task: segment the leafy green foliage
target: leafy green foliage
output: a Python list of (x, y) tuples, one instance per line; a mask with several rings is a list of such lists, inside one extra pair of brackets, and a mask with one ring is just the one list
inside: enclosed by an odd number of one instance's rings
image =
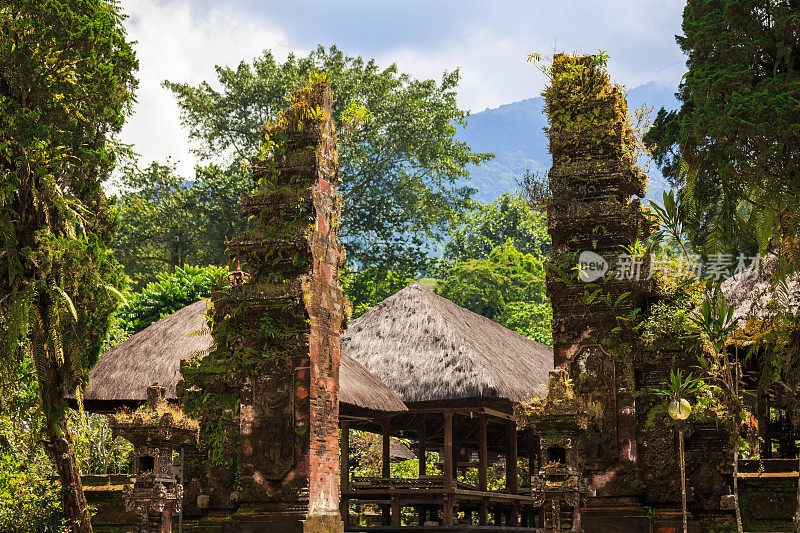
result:
[(122, 188), (118, 198), (121, 220), (120, 230), (115, 234), (113, 245), (116, 255), (138, 287), (153, 281), (158, 274), (167, 273), (183, 265), (225, 265), (227, 261), (226, 242), (244, 229), (245, 223), (240, 215), (240, 194), (251, 192), (253, 185), (251, 177), (240, 165), (233, 165), (224, 169), (213, 165), (198, 167), (193, 182), (175, 174), (174, 168), (154, 162), (142, 170), (134, 166), (126, 168), (119, 184)]
[(133, 449), (132, 444), (120, 437), (114, 438), (105, 415), (84, 413), (82, 417), (78, 411), (71, 411), (69, 419), (71, 432), (75, 443), (75, 452), (82, 472), (86, 474), (130, 474), (130, 454)]
[(23, 361), (19, 370), (19, 379), (9, 387), (0, 402), (0, 531), (27, 532), (33, 533), (66, 531), (60, 506), (57, 483), (50, 480), (53, 469), (42, 445), (42, 413), (37, 407), (38, 386), (30, 361)]
[(0, 254), (0, 370), (5, 378), (17, 379), (23, 358), (31, 356), (39, 385), (47, 445), (64, 487), (62, 494), (64, 512), (79, 531), (91, 531), (65, 417), (67, 408), (63, 392), (82, 388), (101, 348), (124, 280), (107, 245), (117, 223), (116, 212), (106, 203), (101, 186), (114, 164), (115, 148), (108, 138), (119, 130), (134, 96), (136, 59), (125, 35), (117, 5), (101, 0), (70, 2), (59, 0), (27, 1), (13, 0), (0, 6), (0, 184)]
[(661, 298), (650, 307), (649, 312), (640, 329), (642, 343), (648, 350), (680, 350), (686, 348), (686, 337), (691, 315), (694, 310), (703, 301), (703, 293), (698, 284), (688, 285), (677, 285), (672, 282), (671, 287), (663, 287)]
[(402, 274), (394, 270), (387, 270), (377, 267), (369, 267), (358, 270), (346, 271), (340, 277), (342, 289), (347, 296), (353, 307), (352, 312), (352, 317), (357, 318), (376, 304), (414, 282), (414, 278)]
[(722, 353), (728, 345), (732, 343), (738, 328), (737, 321), (733, 319), (734, 307), (728, 305), (718, 285), (714, 285), (710, 298), (705, 299), (695, 313), (690, 316), (688, 327), (688, 331), (694, 334), (703, 342), (710, 343), (715, 353)]
[(455, 303), (493, 320), (525, 336), (546, 344), (552, 344), (551, 329), (552, 310), (545, 294), (544, 275), (544, 261), (549, 254), (550, 242), (544, 214), (532, 209), (520, 195), (505, 194), (493, 202), (485, 204), (473, 203), (472, 208), (452, 230), (445, 246), (444, 256), (437, 269), (440, 278), (432, 288)]
[(538, 303), (526, 301), (516, 301), (507, 303), (499, 322), (506, 327), (524, 336), (549, 346), (553, 344), (551, 327), (552, 317), (552, 308), (549, 302)]
[(475, 203), (459, 225), (452, 229), (445, 247), (444, 258), (454, 262), (472, 259), (486, 259), (493, 250), (509, 241), (516, 249), (525, 254), (531, 254), (540, 259), (546, 258), (550, 248), (550, 238), (547, 232), (545, 214), (532, 209), (526, 201), (518, 195), (506, 193), (493, 202), (486, 204)]
[(5, 186), (0, 192), (0, 236), (5, 257), (0, 268), (0, 296), (3, 326), (0, 341), (4, 357), (17, 357), (30, 348), (39, 363), (55, 364), (64, 370), (68, 388), (81, 383), (96, 357), (117, 297), (109, 287), (122, 283), (115, 264), (104, 245), (115, 226), (116, 214), (106, 203), (100, 186), (113, 163), (113, 151), (105, 135), (120, 130), (124, 111), (131, 101), (136, 63), (124, 34), (116, 7), (101, 1), (80, 3), (79, 7), (53, 0), (41, 2), (10, 2), (0, 12), (0, 173)]
[[(468, 175), (467, 166), (487, 160), (490, 155), (473, 153), (467, 145), (455, 139), (456, 127), (465, 125), (466, 113), (458, 108), (454, 90), (459, 80), (458, 71), (445, 73), (440, 81), (415, 79), (398, 71), (395, 64), (381, 70), (374, 60), (346, 56), (338, 49), (320, 47), (306, 57), (291, 56), (283, 63), (278, 63), (269, 50), (250, 64), (242, 62), (235, 68), (217, 67), (219, 91), (206, 81), (196, 86), (172, 82), (165, 84), (176, 96), (181, 107), (183, 122), (197, 146), (197, 153), (208, 159), (227, 157), (237, 161), (245, 161), (258, 152), (261, 144), (260, 127), (277, 118), (290, 91), (304, 83), (313, 72), (327, 72), (334, 87), (333, 114), (339, 134), (340, 191), (344, 199), (340, 236), (346, 247), (350, 271), (367, 270), (369, 277), (393, 273), (401, 277), (415, 277), (429, 268), (432, 261), (428, 253), (430, 242), (440, 239), (474, 191), (455, 183)], [(349, 294), (356, 308), (362, 304), (360, 291)]]
[(666, 388), (654, 390), (653, 393), (660, 396), (664, 396), (672, 400), (679, 400), (695, 393), (699, 385), (699, 380), (694, 378), (693, 374), (684, 375), (682, 369), (673, 369), (670, 373), (670, 378)]
[(796, 52), (800, 47), (800, 7), (794, 0), (778, 0), (766, 3), (752, 0), (690, 0), (684, 10), (683, 35), (676, 40), (688, 57), (687, 68), (678, 95), (683, 107), (677, 112), (660, 111), (645, 139), (662, 170), (679, 189), (691, 242), (710, 251), (765, 251), (769, 246), (786, 245), (786, 255), (798, 264), (797, 240), (800, 204), (796, 192), (800, 186), (800, 56)]
[(214, 286), (219, 284), (227, 272), (226, 268), (211, 265), (204, 267), (186, 265), (176, 268), (172, 273), (159, 273), (154, 281), (150, 283), (139, 292), (128, 294), (127, 303), (120, 308), (117, 314), (120, 329), (127, 335), (135, 334), (158, 320), (183, 308), (205, 297), (209, 297)]
[[(44, 457), (42, 462), (32, 464), (18, 459), (13, 455), (0, 452), (0, 530), (18, 533), (65, 533), (69, 530), (64, 521), (59, 504), (58, 483), (48, 478), (49, 470)], [(0, 431), (0, 437), (8, 429), (4, 426)], [(8, 422), (0, 418), (0, 424)]]
[[(0, 404), (0, 531), (40, 533), (67, 531), (59, 500), (58, 482), (51, 480), (56, 473), (48, 458), (43, 445), (43, 415), (38, 408), (38, 384), (30, 361), (23, 361), (19, 379), (7, 391)], [(68, 415), (70, 431), (75, 443), (76, 460), (84, 474), (128, 473), (129, 469), (129, 456), (132, 446), (121, 438), (113, 439), (104, 415), (87, 415), (82, 418), (78, 412), (70, 410)]]
[(550, 328), (552, 311), (545, 295), (543, 262), (533, 255), (520, 253), (509, 240), (493, 250), (486, 259), (471, 259), (457, 263), (450, 268), (439, 289), (441, 295), (459, 305), (480, 314), (535, 340), (548, 344), (552, 343)]

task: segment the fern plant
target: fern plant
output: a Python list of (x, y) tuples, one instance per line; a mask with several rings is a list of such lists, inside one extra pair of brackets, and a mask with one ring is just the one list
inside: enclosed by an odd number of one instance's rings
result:
[(112, 168), (116, 149), (109, 141), (109, 134), (121, 129), (126, 108), (132, 100), (136, 62), (121, 25), (122, 17), (115, 3), (99, 0), (76, 3), (59, 0), (28, 1), (10, 0), (0, 10), (0, 220), (0, 372), (3, 387), (18, 378), (24, 358), (31, 357), (38, 382), (39, 404), (43, 416), (45, 445), (60, 477), (62, 509), (74, 531), (91, 532), (90, 516), (83, 493), (72, 441), (65, 416), (68, 409), (64, 394), (75, 390), (79, 399), (88, 379), (88, 372), (98, 357), (125, 279), (106, 244), (117, 225), (117, 215), (103, 195), (102, 184)]

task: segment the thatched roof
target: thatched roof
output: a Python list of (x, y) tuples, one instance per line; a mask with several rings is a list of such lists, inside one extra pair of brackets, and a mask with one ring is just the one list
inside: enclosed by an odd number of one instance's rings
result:
[(773, 277), (778, 267), (778, 261), (776, 255), (772, 254), (767, 256), (762, 260), (760, 272), (759, 265), (755, 262), (742, 272), (728, 279), (721, 284), (721, 288), (728, 304), (734, 307), (734, 319), (740, 319), (740, 327), (744, 327), (744, 322), (748, 319), (766, 319), (774, 314), (774, 304), (772, 300), (785, 299), (793, 312), (797, 312), (800, 307), (800, 276), (796, 275), (787, 279), (785, 295), (783, 289), (775, 289)]
[(416, 458), (414, 452), (401, 442), (393, 440), (390, 443), (390, 462), (395, 463), (402, 462)]
[(382, 301), (350, 324), (342, 337), (342, 350), (373, 373), (406, 402), (442, 401), (469, 398), (498, 398), (517, 401), (531, 394), (545, 396), (549, 372), (553, 367), (553, 352), (551, 348), (526, 338), (484, 317), (465, 309), (419, 285), (411, 285)]
[[(102, 355), (99, 362), (90, 373), (90, 383), (84, 393), (87, 406), (100, 406), (104, 403), (141, 402), (145, 400), (147, 387), (156, 382), (165, 387), (167, 399), (176, 399), (176, 384), (180, 378), (179, 365), (181, 360), (199, 352), (207, 353), (213, 341), (204, 326), (206, 302), (198, 301), (158, 321), (121, 343)], [(340, 370), (340, 402), (357, 408), (381, 411), (405, 411), (406, 407), (395, 394), (357, 362), (342, 354)]]

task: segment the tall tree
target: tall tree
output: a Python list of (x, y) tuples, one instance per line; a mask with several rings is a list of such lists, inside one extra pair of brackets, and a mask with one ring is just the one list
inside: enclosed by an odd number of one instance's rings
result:
[(182, 119), (197, 147), (197, 154), (212, 160), (222, 154), (229, 159), (248, 160), (260, 147), (259, 130), (284, 106), (284, 97), (316, 71), (328, 72), (334, 87), (333, 113), (339, 133), (340, 191), (344, 199), (341, 236), (347, 251), (350, 269), (368, 269), (372, 272), (412, 277), (427, 269), (431, 263), (428, 251), (431, 241), (439, 239), (471, 196), (472, 190), (457, 183), (468, 175), (467, 166), (487, 160), (491, 155), (473, 153), (466, 144), (455, 139), (456, 126), (464, 126), (467, 113), (459, 109), (454, 91), (459, 80), (458, 71), (444, 73), (440, 81), (418, 80), (399, 72), (395, 64), (381, 69), (374, 60), (345, 56), (338, 48), (319, 48), (301, 59), (291, 54), (282, 64), (268, 51), (251, 63), (242, 62), (235, 68), (217, 67), (219, 91), (206, 81), (198, 85), (166, 82), (177, 98), (182, 111)]
[[(693, 245), (708, 252), (777, 250), (783, 277), (800, 269), (800, 0), (688, 0), (683, 16), (683, 34), (676, 39), (687, 56), (687, 70), (677, 95), (683, 104), (678, 112), (661, 110), (645, 138), (658, 164), (679, 188), (679, 211), (673, 218), (682, 220)], [(791, 367), (785, 363), (797, 360), (799, 344), (786, 341), (785, 348), (776, 350), (767, 343), (760, 382), (762, 390), (769, 389), (774, 369)], [(725, 307), (708, 296), (704, 314), (706, 329), (725, 318)], [(719, 367), (724, 371), (734, 405), (739, 406), (737, 374), (727, 364)], [(723, 346), (713, 353), (728, 360)], [(737, 526), (741, 531), (737, 496)]]
[(645, 137), (658, 165), (679, 189), (692, 243), (711, 251), (736, 249), (765, 250), (771, 246), (785, 244), (785, 255), (800, 267), (797, 237), (800, 226), (800, 0), (689, 0), (684, 10), (683, 35), (676, 38), (687, 57), (687, 68), (678, 96), (683, 106), (676, 112), (659, 111), (653, 127)]
[(252, 191), (252, 180), (239, 164), (223, 168), (212, 165), (197, 168), (194, 180), (190, 181), (178, 175), (173, 167), (154, 162), (144, 169), (133, 167), (126, 168), (119, 183), (122, 189), (118, 196), (121, 224), (112, 244), (116, 255), (138, 288), (154, 281), (159, 274), (171, 272), (184, 265), (225, 265), (228, 261), (226, 250), (226, 242), (243, 229), (244, 224), (239, 212), (241, 194)]
[(553, 343), (550, 329), (552, 309), (545, 293), (543, 261), (548, 257), (551, 243), (547, 230), (545, 214), (529, 205), (527, 199), (518, 194), (507, 193), (490, 203), (474, 203), (458, 224), (452, 227), (444, 249), (443, 257), (436, 270), (441, 278), (437, 285), (438, 292), (459, 305), (491, 319), (529, 338), (549, 345)]
[(545, 270), (543, 261), (532, 254), (525, 254), (518, 251), (510, 239), (489, 253), (486, 258), (467, 259), (456, 263), (448, 269), (439, 287), (440, 294), (457, 304), (512, 329), (525, 336), (546, 344), (553, 344), (550, 330), (552, 311), (545, 292)]
[(444, 257), (447, 261), (461, 261), (471, 259), (486, 259), (493, 250), (510, 240), (514, 247), (522, 253), (529, 253), (541, 259), (548, 257), (550, 246), (550, 237), (547, 231), (545, 214), (532, 208), (527, 200), (518, 194), (506, 193), (494, 201), (486, 204), (475, 203), (463, 218), (460, 224), (452, 228), (445, 246)]
[(109, 136), (119, 130), (134, 95), (136, 62), (121, 23), (123, 18), (116, 4), (101, 0), (9, 0), (0, 9), (0, 212), (0, 372), (11, 378), (23, 357), (31, 357), (36, 372), (47, 448), (60, 476), (63, 510), (74, 531), (92, 531), (66, 418), (67, 404), (63, 393), (82, 388), (101, 348), (123, 279), (107, 244), (116, 225), (116, 213), (105, 200), (101, 185), (113, 166), (114, 150)]

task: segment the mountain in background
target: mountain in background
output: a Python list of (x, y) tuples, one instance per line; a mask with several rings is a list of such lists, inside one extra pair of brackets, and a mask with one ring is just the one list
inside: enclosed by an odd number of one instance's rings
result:
[[(471, 167), (469, 185), (477, 190), (475, 198), (483, 202), (489, 202), (506, 192), (511, 192), (518, 188), (517, 181), (527, 170), (546, 174), (552, 164), (547, 145), (547, 139), (543, 130), (548, 125), (543, 110), (543, 97), (535, 97), (473, 114), (468, 119), (468, 125), (457, 137), (469, 144), (474, 152), (493, 152), (496, 158), (477, 167)], [(644, 104), (654, 107), (651, 120), (661, 107), (671, 110), (678, 109), (679, 104), (674, 95), (675, 89), (654, 81), (628, 91), (627, 99), (630, 112)], [(649, 186), (647, 198), (660, 200), (662, 191), (669, 189), (669, 185), (658, 169), (651, 165)]]

